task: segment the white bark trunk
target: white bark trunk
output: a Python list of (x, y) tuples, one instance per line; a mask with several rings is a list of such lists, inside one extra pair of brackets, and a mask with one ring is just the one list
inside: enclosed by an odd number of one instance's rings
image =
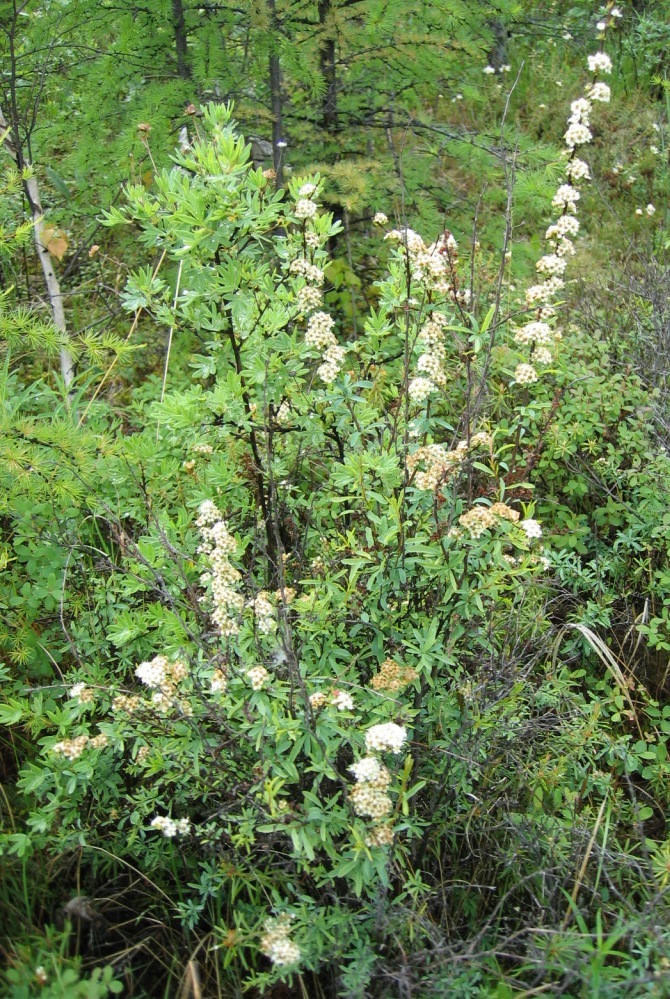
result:
[[(54, 323), (60, 332), (67, 335), (67, 328), (60, 285), (52, 263), (50, 254), (43, 242), (43, 215), (37, 181), (33, 175), (25, 181), (25, 187), (31, 209), (34, 226), (33, 233), (36, 250), (42, 269), (52, 310)], [(61, 372), (65, 385), (68, 391), (75, 375), (75, 368), (74, 361), (67, 347), (62, 346), (60, 350), (60, 362)]]
[[(61, 333), (68, 334), (60, 285), (48, 251), (42, 241), (44, 223), (38, 184), (35, 176), (24, 179), (24, 187), (28, 200), (34, 225), (33, 229), (35, 246), (43, 273), (55, 325)], [(62, 346), (60, 352), (60, 367), (65, 386), (68, 391), (75, 375), (75, 365), (72, 355), (66, 346)], [(20, 168), (21, 162), (13, 143), (9, 137), (5, 141), (5, 147)], [(1, 108), (0, 111), (0, 128), (4, 134), (9, 130)]]

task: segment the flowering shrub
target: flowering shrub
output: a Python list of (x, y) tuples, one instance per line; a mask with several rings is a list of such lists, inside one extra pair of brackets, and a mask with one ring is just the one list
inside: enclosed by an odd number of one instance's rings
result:
[[(497, 303), (475, 301), (455, 237), (447, 230), (432, 241), (377, 212), (389, 263), (361, 334), (346, 327), (329, 304), (329, 244), (340, 227), (320, 206), (320, 176), (292, 179), (286, 197), (274, 190), (271, 173), (253, 169), (228, 107), (211, 105), (203, 111), (199, 135), (156, 180), (155, 190), (129, 188), (127, 209), (110, 212), (109, 223), (139, 226), (142, 242), (173, 268), (133, 273), (124, 295), (128, 310), (144, 310), (189, 349), (193, 377), (150, 407), (151, 426), (112, 466), (120, 514), (112, 516), (109, 498), (90, 497), (92, 516), (116, 527), (119, 577), (95, 582), (112, 607), (106, 635), (108, 659), (96, 678), (84, 655), (44, 704), (41, 693), (16, 705), (40, 737), (42, 756), (21, 774), (20, 786), (35, 799), (27, 837), (7, 841), (24, 854), (55, 842), (62, 851), (112, 854), (143, 878), (157, 870), (167, 918), (203, 935), (230, 982), (264, 990), (275, 980), (334, 966), (342, 995), (364, 995), (382, 948), (403, 952), (403, 933), (421, 941), (421, 960), (430, 966), (435, 928), (425, 915), (435, 870), (452, 866), (460, 872), (446, 888), (463, 921), (475, 910), (495, 919), (519, 886), (504, 888), (511, 864), (529, 892), (564, 898), (564, 879), (585, 844), (568, 836), (577, 794), (599, 803), (617, 793), (612, 776), (629, 740), (583, 722), (573, 679), (558, 678), (540, 637), (549, 628), (542, 610), (544, 577), (559, 559), (545, 544), (521, 458), (526, 433), (536, 431), (524, 468), (541, 467), (542, 434), (537, 431), (561, 345), (557, 303), (579, 231), (577, 207), (591, 168), (574, 152), (590, 141), (593, 102), (607, 102), (610, 61), (603, 51), (588, 58), (594, 80), (570, 108), (562, 179), (551, 202), (558, 214), (546, 231), (547, 248), (508, 325)], [(492, 905), (477, 873), (488, 823), (502, 800), (509, 820), (489, 867), (504, 889)], [(602, 694), (614, 726), (622, 692)], [(531, 797), (534, 824), (520, 832), (524, 798)], [(126, 463), (140, 466), (142, 488), (130, 489)], [(562, 855), (556, 872), (541, 867), (554, 849)], [(525, 774), (513, 793), (506, 788), (518, 770)], [(74, 621), (72, 643), (86, 631)], [(548, 764), (559, 746), (560, 767)]]

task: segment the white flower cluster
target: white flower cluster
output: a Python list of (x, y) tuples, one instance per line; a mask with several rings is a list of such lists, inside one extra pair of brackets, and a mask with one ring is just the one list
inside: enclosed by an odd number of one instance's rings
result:
[(476, 505), (462, 515), (459, 519), (460, 528), (452, 528), (450, 536), (459, 537), (464, 529), (472, 540), (481, 537), (485, 531), (495, 529), (501, 521), (507, 521), (518, 526), (524, 533), (528, 541), (542, 536), (542, 527), (537, 521), (530, 519), (521, 520), (518, 512), (502, 502), (496, 502), (489, 507), (482, 505)]
[(546, 346), (550, 346), (554, 341), (554, 334), (551, 327), (546, 322), (537, 321), (528, 323), (517, 331), (514, 337), (514, 341), (520, 344), (527, 345), (532, 344)]
[(465, 513), (459, 517), (459, 523), (464, 530), (468, 533), (471, 538), (476, 539), (480, 537), (486, 531), (495, 527), (497, 523), (497, 519), (488, 506), (477, 505), (473, 507)]
[(468, 305), (470, 300), (469, 290), (460, 288), (456, 269), (458, 262), (458, 245), (452, 233), (446, 230), (433, 244), (427, 246), (421, 236), (409, 227), (401, 230), (392, 230), (385, 235), (384, 239), (399, 243), (406, 248), (413, 281), (419, 282), (425, 289), (437, 295), (441, 295), (461, 305)]
[(62, 740), (56, 743), (51, 747), (51, 751), (63, 756), (68, 760), (73, 761), (81, 756), (85, 749), (101, 749), (108, 745), (108, 737), (101, 733), (96, 736), (81, 735), (73, 738)]
[(532, 384), (538, 380), (538, 374), (536, 368), (530, 364), (521, 362), (515, 369), (514, 379), (517, 384), (524, 385)]
[(586, 98), (580, 98), (572, 102), (571, 107), (571, 114), (568, 119), (568, 128), (564, 136), (565, 142), (568, 150), (573, 151), (576, 146), (585, 144), (592, 140), (592, 134), (589, 127), (590, 123), (591, 101)]
[[(566, 214), (562, 216), (548, 228), (545, 234), (545, 238), (549, 241), (560, 245), (560, 241), (570, 235), (574, 236), (578, 233), (580, 225), (578, 219), (573, 215)], [(560, 252), (557, 248), (556, 252)]]
[(552, 276), (541, 284), (529, 286), (526, 290), (525, 297), (526, 305), (530, 307), (538, 306), (536, 307), (544, 308), (548, 303), (564, 286), (563, 280), (555, 276)]
[(387, 792), (391, 780), (391, 776), (387, 768), (374, 756), (366, 756), (348, 769), (354, 774), (356, 784), (350, 793), (350, 800), (355, 813), (360, 816), (380, 820), (386, 816), (392, 811), (393, 803)]
[(164, 655), (157, 655), (153, 660), (141, 663), (135, 670), (135, 674), (144, 685), (154, 690), (151, 700), (151, 704), (157, 711), (164, 712), (168, 711), (173, 707), (177, 706), (184, 712), (189, 713), (190, 706), (186, 703), (177, 700), (177, 685), (189, 676), (188, 666), (180, 660), (170, 662)]
[(95, 699), (95, 694), (93, 690), (87, 687), (85, 683), (81, 682), (72, 686), (69, 693), (69, 697), (77, 700), (81, 703), (93, 703)]
[(264, 686), (269, 677), (268, 671), (262, 665), (257, 665), (246, 671), (246, 675), (251, 685), (253, 691), (260, 691)]
[(283, 400), (278, 409), (275, 417), (278, 424), (283, 425), (287, 424), (290, 420), (291, 416), (291, 407), (289, 401), (285, 399)]
[(274, 605), (270, 602), (269, 595), (264, 591), (260, 591), (254, 599), (248, 601), (247, 606), (252, 609), (254, 614), (257, 628), (259, 633), (264, 634), (270, 634), (275, 630), (277, 625)]
[(315, 692), (309, 696), (310, 705), (313, 711), (317, 711), (329, 704), (341, 711), (350, 711), (354, 709), (354, 701), (352, 696), (347, 692), (337, 689), (333, 689), (330, 695), (320, 691)]
[(567, 147), (572, 150), (577, 146), (590, 142), (592, 139), (592, 134), (589, 128), (583, 124), (579, 123), (574, 123), (569, 125), (565, 133), (564, 137)]
[(296, 218), (302, 221), (311, 219), (316, 216), (318, 209), (318, 205), (313, 201), (308, 198), (300, 198), (296, 203), (294, 210), (294, 214)]
[(540, 538), (542, 535), (542, 529), (540, 524), (534, 519), (526, 519), (520, 522), (520, 527), (525, 531), (526, 535), (529, 540)]
[(572, 213), (576, 213), (576, 203), (580, 197), (579, 193), (572, 184), (565, 184), (560, 186), (552, 200), (552, 205), (565, 211)]
[(227, 686), (227, 677), (225, 672), (222, 669), (218, 668), (214, 670), (210, 683), (210, 689), (212, 693), (225, 693)]
[(591, 180), (589, 165), (584, 161), (574, 156), (568, 163), (566, 167), (566, 174), (573, 183), (576, 183), (580, 180)]
[(324, 312), (316, 312), (310, 317), (305, 335), (305, 344), (309, 347), (322, 351), (322, 363), (317, 370), (319, 377), (328, 384), (334, 381), (342, 366), (347, 351), (338, 344), (333, 332), (334, 321), (330, 315)]
[(390, 722), (375, 725), (368, 729), (365, 736), (365, 741), (368, 752), (391, 752), (397, 755), (401, 752), (407, 739), (407, 730), (402, 726)]
[(150, 823), (151, 828), (157, 829), (161, 831), (164, 837), (169, 838), (173, 838), (179, 835), (186, 835), (190, 832), (191, 824), (189, 819), (185, 818), (176, 821), (166, 816), (156, 816)]
[(552, 276), (561, 276), (567, 268), (568, 261), (565, 256), (557, 253), (546, 254), (537, 261), (536, 268), (540, 273)]
[(435, 390), (436, 386), (431, 379), (423, 377), (416, 377), (410, 381), (408, 388), (408, 392), (410, 399), (418, 405), (422, 405)]
[(604, 52), (600, 51), (587, 57), (588, 67), (590, 71), (596, 75), (600, 73), (607, 75), (611, 74), (612, 70), (612, 63), (610, 57)]
[[(537, 365), (549, 365), (552, 360), (551, 347), (561, 334), (551, 332), (546, 320), (556, 312), (550, 301), (564, 288), (564, 277), (569, 258), (575, 254), (575, 247), (570, 237), (576, 236), (579, 230), (579, 222), (576, 215), (580, 193), (577, 186), (580, 182), (590, 180), (589, 164), (575, 155), (576, 148), (591, 141), (590, 119), (594, 102), (607, 102), (610, 98), (610, 88), (600, 81), (594, 81), (587, 87), (585, 96), (572, 101), (564, 139), (566, 147), (564, 154), (567, 160), (565, 170), (566, 181), (560, 184), (552, 200), (552, 205), (561, 211), (559, 218), (547, 228), (545, 236), (550, 248), (536, 263), (537, 272), (545, 277), (544, 282), (528, 287), (525, 292), (526, 307), (535, 311), (535, 322), (529, 322), (514, 334), (515, 343), (529, 348), (529, 357), (516, 366), (513, 380), (520, 385), (530, 385), (538, 380)], [(611, 59), (603, 52), (588, 56), (588, 67), (593, 74), (610, 73), (612, 68)]]
[(273, 964), (279, 967), (296, 963), (300, 960), (301, 952), (297, 944), (290, 939), (291, 925), (291, 917), (285, 913), (276, 918), (269, 918), (264, 923), (264, 933), (261, 938), (260, 943), (261, 952), (271, 960)]
[(119, 713), (125, 713), (131, 715), (141, 710), (143, 703), (143, 699), (136, 695), (128, 695), (122, 694), (114, 697), (112, 701), (111, 708), (112, 712)]
[(354, 709), (354, 702), (352, 696), (347, 692), (339, 690), (333, 690), (332, 704), (340, 711), (349, 711)]
[(437, 388), (446, 385), (446, 374), (444, 370), (444, 362), (446, 358), (446, 353), (444, 343), (444, 328), (448, 323), (447, 317), (440, 313), (433, 312), (421, 329), (418, 336), (417, 343), (423, 351), (418, 359), (417, 368), (421, 374), (410, 381), (408, 388), (409, 396), (418, 404), (422, 404)]
[(323, 296), (321, 290), (315, 286), (306, 284), (298, 290), (297, 301), (299, 309), (303, 313), (308, 313), (321, 307), (323, 300)]
[(318, 350), (322, 350), (336, 342), (335, 338), (332, 332), (334, 325), (334, 320), (328, 313), (322, 312), (316, 312), (310, 317), (304, 339), (307, 346)]
[(390, 825), (384, 823), (380, 823), (372, 826), (365, 838), (366, 845), (370, 847), (379, 847), (381, 848), (392, 845), (394, 836), (393, 829)]
[(289, 269), (290, 273), (304, 277), (307, 282), (320, 287), (324, 283), (325, 277), (323, 270), (303, 257), (298, 257), (291, 262)]
[[(365, 735), (367, 755), (352, 765), (349, 769), (357, 782), (350, 792), (349, 798), (354, 812), (361, 817), (372, 819), (377, 824), (393, 811), (393, 803), (388, 793), (392, 775), (375, 754), (386, 752), (397, 754), (401, 753), (407, 739), (406, 728), (391, 722), (370, 726)], [(372, 828), (368, 840), (368, 845), (382, 846), (391, 845), (393, 838), (392, 829), (387, 825), (376, 825)]]
[(458, 469), (467, 456), (469, 451), (481, 447), (492, 448), (492, 436), (483, 430), (471, 436), (469, 443), (465, 440), (459, 442), (456, 448), (452, 450), (446, 450), (442, 444), (430, 444), (419, 448), (407, 456), (407, 467), (411, 474), (415, 472), (414, 483), (415, 487), (421, 490), (429, 490), (433, 491), (441, 487), (452, 472)]
[(196, 524), (199, 528), (203, 542), (198, 552), (206, 555), (210, 563), (211, 571), (201, 575), (201, 584), (210, 586), (213, 607), (212, 618), (223, 637), (229, 637), (239, 632), (239, 622), (244, 606), (244, 599), (234, 588), (241, 578), (240, 572), (231, 565), (229, 557), (236, 552), (236, 541), (229, 532), (219, 510), (213, 502), (206, 501), (201, 504)]
[(588, 86), (586, 92), (588, 99), (593, 102), (597, 102), (608, 103), (611, 98), (611, 91), (609, 85), (601, 81), (597, 81)]

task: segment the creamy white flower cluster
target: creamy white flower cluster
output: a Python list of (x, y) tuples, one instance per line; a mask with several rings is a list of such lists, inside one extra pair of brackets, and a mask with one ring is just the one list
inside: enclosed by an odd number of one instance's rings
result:
[(596, 81), (588, 86), (586, 92), (588, 99), (593, 102), (598, 102), (609, 103), (611, 98), (611, 91), (609, 85), (602, 81)]
[(401, 665), (392, 659), (388, 658), (380, 664), (378, 673), (371, 678), (370, 685), (373, 689), (378, 691), (399, 692), (410, 683), (417, 679), (418, 674), (414, 668)]
[[(342, 367), (347, 351), (339, 345), (333, 333), (334, 319), (322, 310), (323, 296), (321, 289), (325, 279), (323, 270), (305, 257), (297, 257), (289, 264), (289, 273), (303, 279), (305, 283), (297, 288), (297, 303), (300, 314), (309, 316), (305, 340), (306, 345), (321, 352), (322, 361), (316, 372), (324, 383), (329, 384), (335, 380)], [(312, 199), (317, 190), (316, 185), (308, 181), (298, 189), (294, 214), (300, 221), (307, 221), (317, 216), (318, 204)], [(303, 234), (307, 246), (313, 249), (318, 249), (321, 242), (319, 235), (312, 230)]]
[(224, 694), (227, 688), (227, 676), (224, 670), (220, 668), (216, 668), (213, 672), (210, 683), (210, 689), (212, 693), (217, 693)]
[(108, 744), (108, 738), (104, 733), (100, 733), (96, 736), (81, 735), (70, 739), (62, 740), (56, 743), (51, 747), (51, 751), (63, 756), (68, 760), (73, 761), (81, 756), (85, 749), (104, 749)]
[(597, 75), (597, 74), (602, 73), (608, 75), (612, 73), (612, 63), (610, 57), (605, 53), (600, 51), (587, 57), (588, 67), (591, 72)]
[[(552, 353), (550, 347), (557, 341), (561, 339), (560, 331), (555, 331), (545, 321), (532, 321), (515, 331), (514, 341), (519, 344), (531, 347), (534, 365), (541, 365), (550, 364), (552, 360)], [(533, 365), (525, 365), (521, 364), (517, 368), (515, 375), (518, 384), (531, 383), (537, 380), (537, 373)]]
[(320, 308), (323, 302), (323, 296), (319, 287), (306, 284), (298, 290), (297, 301), (301, 313), (306, 314)]
[[(563, 278), (570, 258), (576, 252), (571, 238), (579, 232), (579, 222), (576, 216), (580, 193), (577, 186), (580, 182), (590, 180), (590, 170), (588, 164), (576, 155), (577, 148), (593, 140), (590, 118), (594, 102), (609, 102), (610, 90), (606, 83), (595, 79), (586, 89), (585, 96), (572, 101), (565, 134), (565, 182), (560, 184), (552, 200), (552, 206), (562, 211), (559, 218), (548, 227), (545, 236), (550, 248), (537, 262), (536, 269), (545, 280), (527, 288), (525, 292), (526, 308), (535, 310), (535, 322), (530, 322), (515, 332), (514, 340), (518, 344), (529, 348), (529, 357), (518, 364), (514, 373), (514, 381), (520, 385), (530, 385), (538, 380), (537, 366), (550, 364), (553, 358), (551, 348), (561, 334), (552, 332), (546, 321), (556, 312), (550, 301), (565, 287)], [(594, 75), (611, 73), (612, 62), (605, 52), (599, 52), (588, 56), (588, 68)], [(475, 516), (486, 519), (486, 513)], [(610, 11), (607, 25), (613, 16)]]
[(458, 469), (467, 456), (469, 451), (482, 447), (492, 448), (492, 438), (489, 433), (482, 431), (472, 435), (468, 444), (467, 440), (460, 441), (455, 449), (447, 450), (443, 444), (430, 444), (419, 448), (407, 456), (407, 467), (410, 473), (415, 473), (413, 483), (417, 489), (433, 491), (441, 487), (452, 473)]
[(444, 328), (448, 322), (447, 317), (440, 313), (433, 312), (420, 330), (417, 340), (417, 344), (422, 351), (417, 363), (417, 369), (421, 374), (410, 381), (408, 391), (410, 398), (418, 404), (422, 404), (436, 389), (445, 385), (446, 381), (446, 374), (444, 370), (444, 364), (446, 357), (446, 352), (444, 344)]
[(387, 791), (391, 782), (391, 774), (377, 756), (385, 751), (400, 755), (407, 740), (407, 732), (404, 727), (392, 722), (372, 725), (366, 732), (365, 739), (367, 755), (353, 764), (349, 769), (355, 778), (356, 784), (350, 791), (349, 798), (354, 812), (361, 817), (372, 819), (374, 824), (365, 842), (372, 846), (384, 846), (391, 845), (393, 838), (393, 829), (381, 821), (393, 811), (393, 803)]
[[(293, 260), (289, 267), (289, 273), (304, 278), (305, 284), (297, 290), (297, 300), (299, 311), (305, 315), (314, 310), (321, 308), (323, 301), (321, 289), (325, 279), (323, 270), (312, 262), (302, 257)], [(295, 215), (302, 220), (315, 217), (318, 209), (317, 203), (311, 200), (316, 191), (316, 186), (312, 183), (305, 183), (298, 189), (298, 198), (295, 208)], [(310, 231), (304, 234), (305, 243), (314, 249), (318, 248), (320, 244), (320, 239), (317, 233)]]
[(568, 119), (568, 128), (564, 136), (566, 147), (573, 152), (576, 146), (590, 142), (593, 137), (589, 127), (590, 123), (591, 101), (586, 98), (580, 98), (572, 102), (571, 107), (571, 114)]
[(323, 285), (325, 278), (323, 270), (303, 257), (299, 257), (291, 261), (289, 268), (289, 273), (303, 277), (309, 284), (319, 287)]
[(470, 300), (469, 289), (461, 289), (456, 269), (458, 262), (458, 244), (451, 232), (446, 231), (433, 243), (427, 246), (421, 236), (409, 227), (399, 230), (392, 230), (385, 234), (385, 240), (399, 243), (406, 248), (413, 280), (419, 282), (428, 291), (445, 297), (463, 306), (469, 305)]
[(261, 952), (271, 960), (273, 964), (279, 967), (296, 963), (300, 960), (301, 952), (297, 944), (290, 939), (291, 927), (291, 917), (282, 913), (279, 917), (267, 919), (264, 923), (264, 933), (261, 937), (260, 944)]
[(393, 803), (387, 792), (391, 780), (391, 776), (387, 768), (374, 756), (368, 756), (363, 758), (349, 768), (355, 777), (356, 783), (350, 793), (350, 800), (355, 813), (360, 816), (378, 820), (382, 819), (392, 811)]
[(72, 686), (69, 693), (69, 698), (78, 700), (81, 703), (94, 703), (95, 699), (95, 694), (93, 690), (87, 687), (85, 683), (81, 682)]
[[(459, 523), (472, 539), (477, 539), (487, 530), (495, 528), (501, 519), (514, 523), (519, 521), (519, 513), (502, 502), (498, 502), (489, 507), (481, 505), (476, 505), (459, 517)], [(459, 536), (461, 532), (457, 529), (452, 529), (451, 536)]]
[(365, 736), (365, 741), (368, 752), (391, 752), (396, 755), (401, 752), (407, 739), (407, 732), (405, 728), (395, 723), (390, 722), (375, 725), (368, 729)]
[(178, 660), (171, 663), (164, 655), (157, 655), (153, 660), (141, 663), (135, 670), (135, 674), (145, 686), (156, 688), (162, 687), (166, 684), (172, 686), (180, 682), (188, 676), (188, 668), (182, 661)]
[(190, 832), (191, 824), (189, 819), (183, 818), (178, 821), (166, 816), (156, 816), (150, 823), (151, 828), (157, 829), (161, 831), (164, 837), (169, 838), (173, 838), (179, 835), (186, 835)]
[(299, 188), (298, 195), (293, 211), (296, 218), (301, 221), (306, 221), (315, 217), (318, 211), (318, 205), (312, 198), (318, 188), (312, 183), (306, 183)]
[(245, 674), (251, 685), (253, 691), (260, 691), (264, 686), (269, 677), (268, 671), (261, 665), (257, 665), (247, 670)]
[(151, 700), (151, 707), (163, 713), (174, 707), (179, 707), (182, 713), (191, 714), (192, 710), (187, 702), (179, 701), (177, 697), (177, 686), (189, 676), (188, 666), (180, 660), (170, 662), (164, 655), (157, 655), (153, 660), (141, 663), (135, 670), (135, 675), (146, 686), (154, 690)]
[(655, 214), (656, 210), (655, 206), (651, 203), (649, 203), (644, 210), (644, 212), (642, 208), (637, 208), (635, 214), (640, 217), (642, 214), (646, 213), (648, 217), (652, 217)]
[(524, 533), (528, 541), (539, 539), (542, 535), (541, 525), (535, 520), (528, 518), (520, 521), (520, 514), (503, 502), (496, 502), (489, 507), (479, 504), (474, 506), (459, 518), (460, 527), (452, 528), (449, 533), (449, 537), (460, 537), (465, 531), (471, 539), (476, 539), (482, 536), (486, 531), (495, 529), (501, 521), (507, 521), (517, 525)]
[(347, 351), (338, 344), (332, 330), (334, 326), (334, 321), (328, 313), (319, 311), (312, 314), (308, 322), (307, 330), (305, 334), (305, 344), (309, 347), (321, 351), (323, 362), (317, 370), (319, 377), (327, 384), (334, 381), (342, 366)]
[(274, 605), (272, 604), (266, 591), (260, 591), (255, 598), (247, 602), (247, 607), (252, 609), (255, 617), (256, 625), (258, 632), (262, 634), (270, 634), (275, 630), (277, 625), (275, 609)]
[(243, 598), (235, 588), (241, 578), (240, 572), (231, 565), (229, 556), (235, 554), (236, 546), (235, 538), (230, 534), (219, 510), (213, 502), (207, 500), (201, 504), (196, 522), (204, 542), (197, 551), (207, 556), (212, 571), (201, 574), (200, 581), (203, 586), (209, 586), (213, 605), (212, 618), (223, 637), (229, 637), (239, 632), (239, 623), (245, 603)]
[(341, 711), (350, 711), (354, 709), (354, 701), (352, 696), (348, 692), (337, 689), (333, 689), (329, 695), (323, 691), (318, 691), (310, 695), (309, 699), (310, 705), (313, 711), (317, 711), (329, 704)]
[(542, 529), (540, 524), (536, 520), (528, 518), (520, 522), (520, 527), (525, 531), (526, 535), (529, 540), (541, 538), (542, 534)]

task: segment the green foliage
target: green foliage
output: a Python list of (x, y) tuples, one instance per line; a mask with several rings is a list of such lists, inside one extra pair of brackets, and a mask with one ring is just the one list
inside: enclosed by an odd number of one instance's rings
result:
[[(42, 368), (61, 341), (39, 313), (7, 300), (0, 322), (5, 363), (0, 387), (3, 816), (0, 857), (7, 891), (1, 946), (8, 956), (8, 995), (106, 996), (124, 979), (129, 993), (514, 996), (550, 987), (557, 995), (662, 994), (668, 916), (668, 458), (648, 427), (650, 397), (643, 366), (621, 367), (629, 339), (618, 292), (596, 288), (589, 269), (565, 289), (559, 318), (527, 307), (540, 231), (564, 165), (559, 159), (563, 100), (545, 122), (529, 107), (549, 66), (567, 90), (579, 76), (557, 27), (579, 30), (580, 5), (543, 15), (546, 39), (535, 44), (528, 74), (518, 82), (515, 149), (502, 81), (501, 23), (483, 24), (489, 11), (449, 2), (420, 16), (403, 6), (186, 11), (187, 54), (172, 53), (174, 8), (99, 9), (101, 30), (111, 28), (89, 65), (81, 64), (67, 91), (70, 108), (80, 109), (87, 135), (53, 162), (42, 156), (60, 221), (75, 204), (91, 217), (86, 183), (97, 157), (116, 168), (96, 175), (109, 273), (131, 322), (88, 328), (96, 303), (70, 342), (79, 345), (78, 389), (68, 400)], [(289, 84), (284, 99), (291, 158), (320, 166), (276, 191), (273, 175), (252, 163), (229, 103), (212, 103), (183, 119), (189, 124), (171, 168), (161, 166), (197, 80), (244, 90), (238, 108), (247, 126), (266, 94), (261, 68), (277, 52)], [(614, 174), (597, 195), (633, 227), (645, 225), (656, 268), (662, 266), (663, 230), (634, 214), (668, 184), (664, 165), (644, 155), (625, 162), (643, 177), (628, 184)], [(84, 5), (49, 8), (25, 42), (26, 65), (40, 56), (43, 33), (70, 28), (73, 51), (85, 44)], [(542, 379), (523, 377), (531, 360), (522, 315), (546, 321), (553, 345)], [(596, 277), (619, 263), (612, 232), (577, 246), (575, 274), (593, 259)], [(49, 124), (34, 137), (43, 153), (64, 140), (56, 73), (44, 85)], [(337, 111), (346, 129), (325, 121), (330, 36), (342, 60)], [(5, 241), (15, 249), (27, 243), (15, 199), (19, 179), (8, 172)], [(456, 191), (461, 202), (429, 246), (406, 222), (440, 217)], [(594, 163), (606, 159), (604, 133), (623, 120), (620, 94), (598, 119)], [(79, 98), (101, 76), (102, 51), (118, 59), (101, 100)], [(662, 302), (647, 306), (641, 278), (632, 304), (655, 330)], [(150, 84), (126, 56), (152, 54), (158, 75)], [(536, 23), (522, 4), (503, 12), (512, 28)], [(370, 209), (385, 208), (402, 220), (368, 228)], [(135, 148), (123, 202), (111, 204)], [(443, 96), (454, 72), (464, 102)], [(95, 252), (83, 265), (82, 288), (98, 265)], [(71, 933), (50, 928), (66, 915), (76, 923)], [(212, 47), (224, 25), (226, 60)], [(468, 135), (464, 108), (482, 125)]]
[(81, 975), (81, 960), (67, 958), (67, 947), (71, 932), (71, 926), (63, 933), (59, 933), (52, 927), (48, 927), (44, 937), (21, 945), (20, 949), (12, 955), (10, 966), (3, 972), (5, 994), (12, 999), (30, 999), (38, 996), (42, 999), (103, 999), (110, 994), (115, 995), (123, 992), (123, 984), (115, 977), (113, 967), (96, 968), (89, 974)]

